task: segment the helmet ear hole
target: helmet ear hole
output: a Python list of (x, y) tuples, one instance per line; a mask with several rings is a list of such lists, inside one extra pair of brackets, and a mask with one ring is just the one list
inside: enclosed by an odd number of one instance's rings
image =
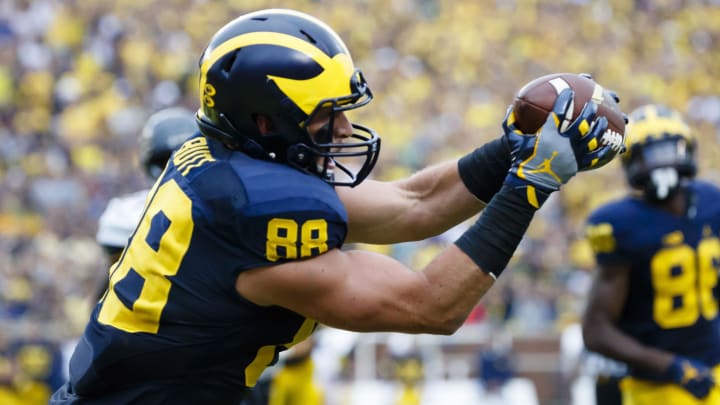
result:
[(230, 54), (226, 56), (226, 60), (223, 61), (221, 68), (222, 73), (226, 76), (226, 78), (230, 75), (233, 66), (237, 58), (237, 54), (238, 54), (240, 50), (237, 50), (230, 53)]
[(303, 168), (307, 167), (312, 161), (314, 157), (313, 153), (309, 147), (303, 144), (296, 144), (289, 147), (287, 153), (288, 162), (289, 161), (302, 167)]
[(260, 114), (253, 114), (253, 119), (255, 122), (261, 135), (264, 135), (271, 132), (275, 131), (275, 126), (272, 119), (266, 115)]

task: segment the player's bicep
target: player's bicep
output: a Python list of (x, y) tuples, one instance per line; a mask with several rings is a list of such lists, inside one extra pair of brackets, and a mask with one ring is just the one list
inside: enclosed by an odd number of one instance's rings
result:
[(620, 317), (626, 301), (628, 292), (630, 276), (630, 266), (626, 264), (616, 263), (617, 264), (599, 266), (589, 295), (588, 304), (585, 315), (585, 323), (592, 325), (595, 322), (616, 322)]
[(402, 189), (389, 182), (382, 182), (370, 180), (366, 180), (355, 188), (338, 187), (336, 190), (348, 213), (348, 231), (346, 242), (385, 243), (383, 239), (398, 233), (401, 230), (396, 227), (389, 229), (408, 208), (407, 203), (409, 199), (403, 193)]
[(241, 273), (237, 279), (236, 288), (241, 295), (255, 304), (266, 306), (273, 305), (280, 306), (329, 326), (359, 330), (376, 327), (384, 323), (391, 324), (399, 322), (399, 318), (407, 315), (402, 305), (396, 305), (407, 297), (402, 291), (414, 291), (413, 283), (424, 282), (422, 275), (407, 268), (399, 262), (389, 257), (369, 252), (332, 249), (326, 253), (309, 259), (292, 261), (277, 265), (255, 269)]
[(605, 211), (590, 216), (585, 232), (588, 242), (594, 253), (598, 267), (593, 282), (584, 318), (584, 322), (590, 327), (596, 327), (600, 322), (604, 324), (616, 321), (620, 316), (626, 300), (630, 276), (630, 266), (626, 252), (621, 248), (627, 244), (622, 237), (623, 233), (618, 234), (615, 223), (612, 219), (608, 219)]

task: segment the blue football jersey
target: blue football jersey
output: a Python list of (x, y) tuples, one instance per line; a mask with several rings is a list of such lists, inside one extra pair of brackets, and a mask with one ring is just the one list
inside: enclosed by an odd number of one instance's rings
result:
[[(644, 344), (696, 359), (712, 367), (720, 362), (720, 319), (718, 315), (718, 273), (720, 266), (720, 190), (709, 183), (694, 181), (690, 186), (693, 203), (687, 217), (678, 217), (648, 204), (637, 198), (629, 197), (608, 204), (598, 209), (589, 217), (587, 235), (600, 265), (617, 264), (629, 264), (631, 268), (628, 294), (618, 325), (620, 329)], [(657, 377), (643, 370), (631, 370), (630, 374), (639, 378), (652, 379)]]
[(253, 159), (242, 153), (230, 151), (214, 140), (197, 135), (187, 141), (173, 156), (163, 174), (150, 192), (142, 218), (120, 260), (111, 268), (109, 289), (98, 304), (70, 362), (70, 389), (74, 395), (99, 398), (98, 403), (129, 403), (137, 400), (144, 404), (167, 403), (223, 403), (238, 404), (246, 389), (253, 386), (264, 368), (276, 360), (279, 352), (306, 338), (315, 328), (316, 322), (279, 306), (260, 307), (242, 298), (235, 290), (236, 278), (243, 271), (286, 261), (312, 257), (342, 246), (347, 230), (347, 214), (334, 189), (319, 178), (278, 163)]

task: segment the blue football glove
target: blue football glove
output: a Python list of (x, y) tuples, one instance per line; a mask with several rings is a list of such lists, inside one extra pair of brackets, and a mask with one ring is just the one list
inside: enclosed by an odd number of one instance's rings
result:
[(681, 356), (675, 356), (672, 362), (668, 368), (663, 374), (664, 378), (672, 381), (683, 387), (695, 397), (701, 399), (706, 397), (715, 384), (711, 369), (700, 362), (696, 360)]
[(511, 147), (512, 165), (505, 183), (517, 186), (530, 186), (538, 189), (547, 194), (558, 189), (580, 170), (588, 170), (612, 151), (610, 145), (602, 145), (601, 138), (607, 128), (608, 123), (605, 117), (595, 118), (598, 108), (597, 104), (591, 102), (587, 103), (575, 121), (568, 124), (565, 120), (566, 115), (572, 112), (574, 93), (571, 89), (565, 89), (559, 94), (545, 123), (537, 134), (524, 134), (515, 127), (515, 114), (510, 107), (503, 123), (503, 128)]

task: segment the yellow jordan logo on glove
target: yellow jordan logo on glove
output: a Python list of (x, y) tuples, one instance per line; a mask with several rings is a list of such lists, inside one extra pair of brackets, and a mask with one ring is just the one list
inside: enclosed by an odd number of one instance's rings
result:
[(558, 154), (557, 150), (553, 152), (550, 158), (544, 159), (542, 163), (538, 167), (534, 169), (525, 170), (524, 166), (534, 157), (534, 155), (529, 159), (522, 163), (519, 167), (517, 173), (520, 178), (526, 179), (526, 174), (544, 173), (548, 174), (554, 178), (558, 183), (562, 183), (562, 179), (552, 170), (552, 162)]
[(694, 379), (698, 376), (698, 370), (690, 364), (687, 362), (683, 362), (682, 366), (683, 370), (682, 384), (683, 383), (684, 384)]

